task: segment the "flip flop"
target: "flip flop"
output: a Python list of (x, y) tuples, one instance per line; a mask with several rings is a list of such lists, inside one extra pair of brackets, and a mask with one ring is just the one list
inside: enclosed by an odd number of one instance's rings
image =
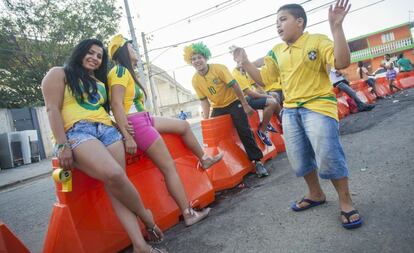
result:
[[(292, 210), (297, 212), (306, 210), (313, 207), (326, 203), (326, 200), (319, 201), (315, 201), (308, 199), (307, 200), (304, 196), (299, 202), (294, 202), (291, 206), (291, 208)], [(304, 202), (310, 204), (306, 206), (301, 208), (296, 205), (301, 203)]]
[(357, 228), (361, 226), (363, 222), (361, 216), (359, 216), (359, 219), (355, 221), (351, 222), (350, 219), (351, 216), (355, 214), (359, 214), (360, 213), (356, 210), (351, 210), (353, 211), (347, 212), (341, 211), (341, 215), (342, 215), (346, 218), (348, 222), (346, 223), (342, 222), (342, 226), (347, 229), (353, 229)]

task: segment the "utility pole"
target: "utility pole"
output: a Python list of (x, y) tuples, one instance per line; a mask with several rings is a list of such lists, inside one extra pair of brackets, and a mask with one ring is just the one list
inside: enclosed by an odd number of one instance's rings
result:
[[(148, 88), (146, 84), (146, 80), (144, 72), (143, 63), (140, 56), (138, 42), (135, 34), (135, 30), (133, 24), (132, 19), (129, 8), (128, 0), (124, 0), (124, 3), (127, 16), (128, 23), (133, 44), (137, 54), (137, 60), (138, 58), (137, 64), (138, 72), (140, 79), (142, 85), (148, 90)], [(148, 98), (147, 98), (145, 102), (145, 106), (148, 108), (152, 108), (154, 111), (156, 107), (152, 107), (151, 102), (152, 99)]]
[(178, 91), (178, 84), (176, 80), (175, 73), (175, 71), (173, 71), (173, 78), (175, 81), (176, 92), (177, 102), (179, 106), (181, 106), (180, 103)]
[(150, 90), (152, 97), (153, 111), (155, 115), (159, 115), (159, 109), (157, 105), (157, 97), (155, 91), (154, 85), (152, 77), (152, 71), (151, 64), (149, 60), (148, 52), (146, 42), (145, 33), (143, 32), (141, 33), (143, 45), (145, 57), (147, 65), (147, 71), (149, 79), (150, 86), (151, 92)]

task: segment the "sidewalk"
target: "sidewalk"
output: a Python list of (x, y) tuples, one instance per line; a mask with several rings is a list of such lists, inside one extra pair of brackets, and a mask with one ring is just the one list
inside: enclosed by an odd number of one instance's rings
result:
[(47, 176), (50, 175), (51, 177), (52, 169), (51, 158), (48, 158), (36, 163), (33, 163), (13, 168), (0, 170), (0, 190), (16, 185), (20, 183)]

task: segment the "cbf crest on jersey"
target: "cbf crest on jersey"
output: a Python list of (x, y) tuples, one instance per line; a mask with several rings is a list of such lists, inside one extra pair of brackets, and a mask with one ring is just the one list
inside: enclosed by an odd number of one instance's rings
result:
[(213, 78), (213, 83), (217, 85), (219, 83), (219, 79), (215, 78), (214, 80)]
[(308, 59), (312, 61), (315, 61), (317, 58), (318, 57), (317, 52), (315, 49), (312, 49), (308, 51), (307, 56), (308, 54)]

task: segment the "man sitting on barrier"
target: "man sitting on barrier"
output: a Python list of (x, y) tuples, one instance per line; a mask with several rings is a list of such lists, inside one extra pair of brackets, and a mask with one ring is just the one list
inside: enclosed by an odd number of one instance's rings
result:
[[(137, 55), (130, 41), (126, 40), (122, 35), (117, 35), (112, 38), (108, 47), (109, 55), (116, 64), (111, 70), (108, 75), (108, 81), (110, 89), (112, 110), (121, 132), (124, 138), (126, 151), (131, 154), (135, 154), (138, 149), (146, 153), (163, 174), (169, 191), (181, 210), (186, 225), (189, 226), (198, 222), (208, 216), (210, 208), (206, 208), (198, 212), (194, 210), (189, 202), (180, 178), (177, 173), (175, 163), (171, 156), (165, 143), (159, 133), (165, 133), (176, 134), (180, 136), (188, 148), (199, 158), (201, 166), (206, 169), (219, 161), (223, 155), (222, 153), (212, 157), (206, 155), (196, 139), (187, 121), (162, 117), (155, 117), (151, 116), (144, 106), (144, 102), (146, 94), (133, 69), (136, 65), (138, 60)], [(127, 130), (129, 120), (134, 128), (135, 136), (132, 136)]]
[(362, 61), (359, 61), (358, 64), (357, 73), (361, 79), (365, 80), (369, 87), (370, 86), (372, 88), (371, 91), (377, 98), (383, 98), (377, 94), (376, 87), (375, 83), (376, 83), (374, 75), (370, 74), (366, 67), (364, 65)]
[(226, 66), (219, 64), (206, 64), (211, 55), (210, 51), (202, 42), (189, 45), (184, 48), (184, 60), (195, 68), (196, 72), (193, 77), (192, 82), (193, 87), (198, 97), (201, 101), (201, 105), (204, 119), (210, 118), (210, 106), (214, 107), (211, 114), (212, 117), (230, 114), (235, 127), (246, 151), (249, 160), (254, 163), (258, 177), (268, 176), (268, 172), (264, 166), (260, 161), (263, 155), (256, 143), (249, 125), (248, 119), (246, 114), (250, 115), (254, 112), (247, 102), (239, 86)]
[(138, 221), (137, 216), (142, 220), (149, 232), (150, 239), (160, 242), (163, 238), (163, 233), (155, 223), (151, 211), (145, 208), (139, 194), (125, 173), (125, 152), (121, 134), (113, 125), (108, 113), (109, 109), (107, 96), (106, 75), (108, 56), (101, 41), (93, 39), (88, 39), (77, 44), (64, 67), (53, 67), (42, 80), (42, 90), (48, 114), (50, 124), (56, 144), (56, 151), (60, 166), (66, 171), (75, 167), (89, 176), (103, 182), (116, 214), (131, 240), (135, 252), (166, 252), (152, 247), (145, 242)]
[(356, 102), (358, 109), (359, 112), (372, 110), (375, 106), (376, 105), (365, 104), (367, 103), (362, 102), (353, 89), (349, 86), (349, 82), (348, 81), (344, 76), (341, 71), (334, 69), (336, 68), (331, 68), (330, 71), (330, 79), (334, 87), (338, 87), (339, 89), (347, 94)]
[(257, 135), (265, 145), (269, 146), (273, 145), (270, 139), (267, 134), (268, 130), (272, 132), (277, 132), (274, 128), (270, 123), (271, 118), (273, 114), (278, 115), (281, 109), (280, 106), (274, 98), (270, 95), (265, 94), (257, 92), (255, 88), (255, 83), (239, 65), (232, 72), (233, 76), (236, 80), (246, 97), (245, 97), (248, 103), (253, 109), (258, 110), (263, 110), (263, 118), (261, 122), (257, 131)]

